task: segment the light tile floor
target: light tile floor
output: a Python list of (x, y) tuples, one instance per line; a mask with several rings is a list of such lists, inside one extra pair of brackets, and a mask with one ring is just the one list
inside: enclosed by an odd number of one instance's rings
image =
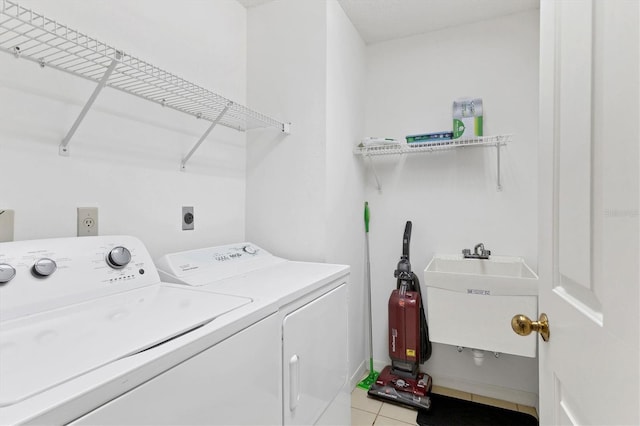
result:
[[(377, 425), (375, 426), (408, 425), (416, 425), (417, 412), (414, 410), (387, 403), (368, 397), (366, 390), (357, 387), (352, 391), (351, 404), (352, 426)], [(527, 413), (537, 417), (537, 413), (535, 408), (495, 399), (434, 385), (432, 391), (434, 393), (490, 405), (521, 412)]]

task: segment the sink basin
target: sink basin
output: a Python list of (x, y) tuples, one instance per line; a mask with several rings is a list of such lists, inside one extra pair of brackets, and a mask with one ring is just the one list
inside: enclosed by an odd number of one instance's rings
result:
[(464, 292), (482, 291), (489, 292), (484, 294), (501, 295), (538, 295), (537, 281), (538, 277), (521, 257), (499, 256), (492, 256), (488, 259), (466, 259), (461, 255), (436, 255), (430, 262), (425, 270), (425, 281), (429, 286)]
[(521, 313), (532, 318), (537, 318), (538, 277), (526, 264), (521, 257), (492, 256), (488, 259), (466, 259), (461, 255), (436, 255), (429, 263), (424, 272), (424, 285), (426, 289), (426, 303), (431, 342), (529, 357), (536, 357), (536, 336), (521, 337), (511, 331), (511, 317)]

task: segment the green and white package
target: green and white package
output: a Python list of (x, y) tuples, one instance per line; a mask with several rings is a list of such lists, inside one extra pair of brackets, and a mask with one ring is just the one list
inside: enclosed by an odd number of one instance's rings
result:
[(483, 136), (483, 108), (482, 99), (478, 98), (464, 98), (453, 101), (453, 139), (464, 138), (471, 138), (479, 136)]

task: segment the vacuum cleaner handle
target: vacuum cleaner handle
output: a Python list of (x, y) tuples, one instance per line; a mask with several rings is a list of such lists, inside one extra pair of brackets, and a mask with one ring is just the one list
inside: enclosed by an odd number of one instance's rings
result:
[(405, 227), (403, 239), (403, 253), (397, 266), (397, 268), (394, 272), (394, 277), (398, 278), (397, 288), (401, 289), (403, 283), (406, 291), (406, 287), (411, 285), (412, 277), (411, 265), (409, 259), (409, 250), (411, 235), (412, 225), (412, 221), (407, 221)]
[(412, 227), (412, 223), (411, 221), (407, 221), (405, 227), (405, 229), (403, 239), (403, 250), (402, 252), (403, 258), (409, 259), (409, 251), (411, 235)]

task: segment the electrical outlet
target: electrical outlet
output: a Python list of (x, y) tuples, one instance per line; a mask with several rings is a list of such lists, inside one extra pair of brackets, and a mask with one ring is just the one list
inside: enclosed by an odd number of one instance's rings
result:
[(77, 207), (77, 236), (98, 236), (98, 207)]
[(7, 209), (0, 209), (0, 242), (8, 242), (13, 241), (14, 237), (14, 211)]
[(193, 207), (189, 207), (183, 206), (182, 209), (182, 230), (194, 230), (194, 209)]

